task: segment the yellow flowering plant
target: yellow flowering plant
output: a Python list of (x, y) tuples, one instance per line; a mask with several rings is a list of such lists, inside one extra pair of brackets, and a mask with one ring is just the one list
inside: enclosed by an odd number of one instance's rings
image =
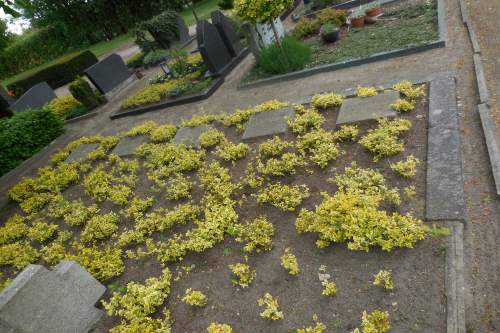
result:
[(249, 264), (239, 263), (229, 265), (229, 267), (234, 276), (231, 280), (233, 284), (238, 286), (242, 288), (248, 288), (256, 276), (256, 270), (250, 268)]
[(293, 253), (292, 252), (290, 248), (286, 248), (284, 253), (281, 257), (281, 266), (287, 270), (290, 275), (298, 275), (300, 271), (297, 259)]
[(278, 300), (268, 293), (266, 293), (263, 297), (258, 300), (258, 305), (262, 307), (265, 306), (264, 311), (260, 313), (260, 316), (265, 319), (274, 321), (277, 320), (281, 320), (285, 317), (284, 316), (282, 311), (280, 311)]
[(415, 107), (415, 102), (411, 101), (408, 101), (404, 99), (397, 99), (392, 105), (391, 103), (391, 108), (399, 112), (408, 112), (412, 111)]
[(233, 332), (231, 326), (230, 326), (226, 324), (215, 323), (211, 323), (208, 327), (207, 329), (208, 333), (231, 333)]
[(381, 270), (376, 274), (374, 276), (374, 280), (373, 285), (380, 286), (387, 290), (392, 290), (394, 289), (394, 285), (391, 272), (386, 270)]
[(258, 192), (257, 197), (257, 201), (260, 203), (269, 203), (274, 206), (284, 211), (295, 211), (297, 207), (301, 205), (302, 201), (310, 196), (309, 190), (306, 185), (297, 186), (299, 185), (290, 186), (279, 183), (275, 183), (277, 184), (272, 184)]
[(262, 251), (267, 251), (271, 250), (272, 246), (272, 238), (274, 234), (274, 229), (273, 225), (269, 222), (265, 216), (260, 216), (249, 223), (243, 224), (240, 228), (239, 236), (235, 239), (239, 242), (244, 242), (246, 243), (243, 249), (245, 252), (252, 253), (254, 250), (258, 253)]
[(342, 105), (344, 98), (343, 96), (333, 93), (326, 93), (324, 94), (318, 94), (313, 96), (311, 102), (313, 107), (319, 109), (325, 109), (333, 107), (339, 107)]
[(357, 89), (357, 96), (362, 98), (371, 97), (378, 95), (378, 92), (376, 88), (374, 87), (368, 87), (358, 86)]
[(390, 164), (390, 168), (395, 171), (399, 174), (404, 177), (410, 178), (415, 176), (417, 172), (417, 168), (420, 163), (421, 163), (419, 159), (415, 158), (413, 155), (409, 155), (405, 160)]
[(193, 290), (190, 288), (185, 291), (185, 294), (182, 300), (185, 303), (192, 306), (202, 307), (206, 305), (208, 301), (208, 299), (206, 295), (205, 295), (200, 291)]
[(388, 120), (387, 118), (378, 119), (378, 127), (374, 129), (370, 129), (366, 135), (362, 137), (359, 143), (374, 155), (374, 161), (377, 162), (383, 157), (395, 155), (403, 151), (404, 151), (404, 141), (399, 140), (399, 135), (407, 131), (411, 128), (412, 124), (409, 120), (400, 118), (392, 120)]

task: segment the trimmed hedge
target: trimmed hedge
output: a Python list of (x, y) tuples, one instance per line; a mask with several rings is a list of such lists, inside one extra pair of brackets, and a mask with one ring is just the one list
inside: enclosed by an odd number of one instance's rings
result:
[(97, 58), (91, 51), (85, 51), (83, 52), (71, 57), (49, 67), (43, 69), (27, 77), (12, 83), (7, 86), (8, 90), (13, 91), (16, 96), (20, 96), (29, 89), (36, 84), (45, 81), (54, 89), (58, 88), (73, 81), (75, 77), (82, 74), (84, 70), (98, 62)]
[(0, 119), (0, 176), (15, 168), (25, 160), (32, 156), (60, 135), (63, 131), (63, 122), (54, 115), (48, 108), (38, 110), (28, 110), (23, 112), (15, 113), (12, 117)]
[(69, 89), (72, 95), (82, 104), (88, 109), (91, 110), (97, 107), (105, 102), (92, 88), (89, 83), (79, 76), (70, 84)]

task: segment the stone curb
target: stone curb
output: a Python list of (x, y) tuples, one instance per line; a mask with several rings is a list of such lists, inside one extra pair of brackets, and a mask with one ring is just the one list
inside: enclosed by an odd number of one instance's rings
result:
[(445, 20), (445, 9), (443, 0), (437, 0), (438, 6), (437, 10), (438, 14), (439, 39), (423, 45), (374, 54), (364, 58), (329, 64), (318, 66), (312, 68), (275, 76), (246, 83), (241, 83), (238, 87), (238, 89), (248, 89), (260, 87), (271, 84), (304, 78), (321, 73), (330, 72), (338, 70), (371, 63), (419, 53), (433, 49), (446, 47), (447, 41), (447, 36)]
[(476, 78), (478, 89), (480, 99), (480, 103), (489, 103), (489, 94), (483, 66), (481, 56), (480, 54), (474, 54), (473, 58)]
[(499, 196), (500, 194), (500, 151), (496, 137), (496, 134), (493, 122), (491, 118), (490, 107), (486, 104), (479, 104), (478, 107), (478, 111), (480, 116), (484, 134), (489, 156), (493, 174), (496, 186), (496, 191)]
[(463, 278), (464, 264), (463, 231), (464, 225), (456, 221), (449, 221), (447, 226), (451, 231), (446, 258), (446, 279), (445, 283), (447, 308), (447, 333), (466, 333), (465, 312), (464, 287), (464, 276)]

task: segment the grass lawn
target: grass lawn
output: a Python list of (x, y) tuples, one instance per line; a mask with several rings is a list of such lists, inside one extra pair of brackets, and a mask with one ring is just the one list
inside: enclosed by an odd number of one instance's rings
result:
[[(90, 50), (98, 57), (102, 56), (117, 48), (134, 41), (134, 37), (132, 33), (128, 33), (117, 37), (110, 41), (104, 41), (99, 43), (68, 54), (49, 62), (13, 76), (5, 79), (0, 83), (5, 86), (15, 81), (26, 77), (40, 70), (62, 61), (67, 58), (79, 52), (86, 50)], [(195, 4), (195, 11), (200, 19), (208, 18), (213, 10), (217, 9), (218, 0), (206, 0)], [(187, 26), (195, 24), (195, 19), (192, 13), (191, 9), (185, 9), (181, 14), (185, 21)]]
[[(422, 45), (438, 39), (437, 9), (434, 2), (433, 6), (421, 5), (401, 7), (386, 10), (383, 20), (373, 25), (367, 25), (363, 28), (350, 30), (341, 40), (333, 44), (323, 44), (319, 35), (303, 41), (312, 48), (312, 60), (304, 67), (311, 68), (321, 65), (330, 64), (362, 58), (378, 53)], [(245, 78), (246, 82), (273, 76), (255, 66)]]

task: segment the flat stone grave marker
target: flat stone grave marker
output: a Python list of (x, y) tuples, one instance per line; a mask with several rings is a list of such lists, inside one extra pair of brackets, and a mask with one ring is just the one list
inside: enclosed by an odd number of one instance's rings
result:
[(97, 89), (103, 94), (107, 94), (131, 77), (132, 73), (118, 54), (112, 54), (91, 67), (88, 67), (84, 72)]
[(223, 71), (231, 62), (232, 58), (217, 28), (206, 20), (201, 20), (197, 26), (197, 40), (199, 49), (204, 61), (212, 75), (220, 75)]
[(52, 89), (46, 82), (42, 82), (37, 84), (32, 87), (27, 91), (15, 102), (10, 106), (11, 111), (19, 112), (24, 111), (28, 109), (35, 109), (40, 108), (51, 101), (57, 97)]
[(292, 105), (297, 105), (310, 104), (312, 100), (312, 96), (299, 96), (301, 97), (297, 97), (288, 99), (288, 102)]
[(99, 144), (95, 143), (93, 144), (82, 144), (75, 148), (71, 154), (69, 155), (65, 161), (65, 163), (69, 163), (81, 161), (87, 159), (89, 153), (93, 152), (95, 150), (99, 147)]
[(366, 120), (388, 117), (393, 117), (397, 116), (397, 112), (392, 109), (390, 105), (394, 103), (399, 97), (399, 92), (395, 91), (390, 91), (386, 92), (380, 93), (377, 96), (362, 98), (361, 97), (349, 98), (343, 101), (336, 123), (341, 124), (358, 122)]
[(91, 330), (104, 314), (102, 310), (96, 308), (95, 305), (107, 289), (94, 278), (77, 263), (73, 261), (61, 261), (51, 272), (41, 265), (30, 265), (22, 271), (0, 295), (0, 332), (47, 333), (61, 333), (65, 332), (80, 333), (85, 333)]
[(141, 145), (145, 143), (149, 142), (149, 137), (144, 135), (139, 136), (131, 137), (123, 137), (120, 141), (116, 146), (111, 153), (120, 157), (129, 156), (134, 154), (136, 149)]
[(242, 138), (245, 140), (251, 139), (259, 137), (285, 133), (288, 129), (288, 125), (287, 121), (294, 116), (294, 112), (292, 108), (286, 108), (282, 109), (257, 113), (251, 116), (249, 120)]
[(212, 22), (218, 30), (221, 37), (229, 52), (232, 57), (236, 57), (243, 51), (243, 47), (240, 41), (240, 39), (227, 17), (219, 10), (217, 10), (211, 13), (211, 18)]
[(201, 134), (213, 128), (207, 125), (202, 125), (195, 127), (185, 127), (178, 130), (175, 136), (172, 141), (172, 143), (179, 144), (183, 144), (189, 147), (195, 148), (199, 148), (200, 144), (199, 139)]

